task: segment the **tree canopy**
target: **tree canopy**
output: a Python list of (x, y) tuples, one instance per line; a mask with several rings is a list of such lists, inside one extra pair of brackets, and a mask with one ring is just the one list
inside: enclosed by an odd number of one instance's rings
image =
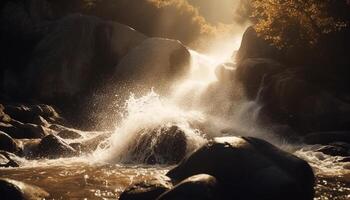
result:
[(253, 10), (252, 16), (255, 26), (256, 31), (265, 39), (271, 42), (275, 45), (280, 48), (287, 46), (292, 46), (297, 44), (312, 45), (316, 44), (322, 36), (328, 34), (339, 31), (345, 28), (349, 27), (350, 5), (350, 0), (250, 0), (251, 6)]

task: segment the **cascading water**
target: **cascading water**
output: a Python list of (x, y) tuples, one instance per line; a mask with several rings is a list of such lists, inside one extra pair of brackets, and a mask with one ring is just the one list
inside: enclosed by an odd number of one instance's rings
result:
[[(332, 199), (332, 195), (337, 189), (336, 194), (346, 198), (350, 191), (349, 186), (338, 180), (330, 177), (340, 177), (349, 173), (350, 166), (335, 161), (339, 157), (331, 157), (315, 151), (316, 146), (297, 146), (285, 144), (271, 134), (275, 129), (259, 126), (257, 120), (261, 107), (257, 101), (247, 101), (240, 97), (233, 97), (235, 93), (240, 94), (238, 85), (222, 84), (216, 74), (216, 68), (220, 63), (230, 61), (228, 57), (221, 56), (220, 59), (215, 59), (192, 50), (190, 50), (192, 60), (190, 72), (184, 79), (173, 84), (167, 96), (161, 96), (151, 89), (147, 95), (139, 97), (131, 95), (124, 105), (122, 118), (113, 132), (106, 140), (102, 140), (97, 149), (91, 153), (72, 158), (64, 158), (53, 160), (38, 160), (34, 161), (22, 160), (23, 167), (16, 169), (6, 169), (0, 171), (1, 176), (25, 181), (44, 188), (50, 192), (52, 198), (59, 199), (115, 199), (128, 186), (141, 180), (146, 181), (155, 179), (162, 180), (167, 178), (163, 176), (169, 169), (168, 165), (150, 167), (144, 164), (152, 164), (157, 163), (164, 164), (177, 162), (181, 158), (206, 142), (208, 138), (225, 135), (238, 135), (259, 137), (265, 139), (286, 150), (292, 152), (308, 161), (314, 167), (316, 174), (320, 177), (316, 186), (317, 194), (315, 199)], [(233, 74), (235, 69), (233, 64), (229, 69)], [(90, 135), (86, 135), (83, 139), (89, 139)], [(70, 142), (77, 142), (73, 138)]]

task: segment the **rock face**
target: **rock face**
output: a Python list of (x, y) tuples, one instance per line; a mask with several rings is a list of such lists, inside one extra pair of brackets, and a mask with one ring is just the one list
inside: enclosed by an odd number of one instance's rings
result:
[(0, 195), (2, 199), (24, 200), (29, 200), (44, 199), (49, 197), (49, 193), (38, 187), (30, 185), (27, 184), (19, 181), (8, 179), (1, 178), (0, 181)]
[(179, 199), (184, 200), (191, 200), (195, 199), (202, 200), (212, 200), (225, 199), (220, 196), (220, 187), (218, 182), (215, 177), (205, 174), (200, 174), (198, 175), (192, 176), (182, 181), (176, 185), (170, 190), (164, 193), (157, 198), (157, 200), (175, 200)]
[(304, 161), (288, 153), (282, 151), (270, 144), (262, 140), (254, 138), (225, 137), (215, 139), (196, 151), (176, 167), (168, 172), (168, 176), (173, 179), (180, 181), (197, 174), (205, 173), (214, 176), (222, 184), (225, 191), (230, 193), (230, 199), (240, 199), (244, 200), (265, 199), (276, 200), (281, 199), (296, 200), (294, 199), (309, 200), (313, 199), (314, 191), (313, 187), (314, 183), (314, 176), (311, 167)]
[(259, 88), (264, 85), (263, 84), (264, 79), (283, 70), (285, 67), (281, 64), (275, 61), (270, 59), (260, 58), (251, 58), (241, 61), (237, 67), (237, 69), (236, 76), (237, 80), (241, 81), (244, 87), (246, 94), (250, 99), (255, 99), (258, 94)]
[(27, 73), (28, 75), (28, 88), (31, 88), (34, 93), (43, 99), (51, 99), (59, 97), (71, 97), (84, 92), (94, 86), (98, 80), (102, 80), (112, 72), (115, 66), (121, 58), (131, 49), (143, 41), (145, 36), (126, 26), (112, 22), (106, 22), (94, 17), (79, 15), (70, 15), (54, 23), (52, 30), (40, 42), (35, 48), (33, 57)]
[(189, 70), (190, 64), (190, 52), (178, 41), (168, 39), (156, 38), (149, 38), (131, 51), (120, 61), (114, 73), (118, 80), (122, 80), (128, 83), (133, 83), (140, 84), (148, 89), (151, 87), (161, 87), (165, 83), (169, 83), (175, 79), (180, 78)]
[[(311, 49), (307, 46), (287, 47), (280, 49), (275, 48), (268, 42), (259, 37), (254, 28), (250, 27), (246, 31), (243, 37), (241, 46), (237, 54), (236, 59), (238, 63), (237, 68), (236, 79), (242, 83), (245, 93), (250, 100), (255, 100), (259, 96), (258, 102), (262, 105), (265, 114), (275, 122), (282, 124), (287, 124), (301, 134), (318, 131), (349, 130), (348, 125), (350, 113), (350, 102), (343, 96), (348, 96), (349, 92), (347, 88), (344, 88), (344, 84), (350, 80), (344, 76), (348, 68), (344, 69), (344, 65), (343, 52), (339, 52), (338, 59), (335, 54), (326, 48), (327, 44), (322, 42), (315, 49)], [(344, 44), (339, 44), (341, 49), (346, 48)], [(333, 48), (334, 44), (329, 44)]]

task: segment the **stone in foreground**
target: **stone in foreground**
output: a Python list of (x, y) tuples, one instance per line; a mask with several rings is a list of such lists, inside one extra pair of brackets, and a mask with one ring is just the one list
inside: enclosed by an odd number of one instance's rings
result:
[(176, 181), (180, 181), (197, 174), (207, 174), (216, 177), (222, 188), (226, 193), (224, 199), (245, 200), (267, 199), (272, 200), (312, 200), (314, 195), (314, 174), (307, 162), (293, 155), (283, 151), (264, 141), (259, 139), (248, 137), (219, 137), (209, 142), (191, 155), (176, 167), (168, 172), (168, 176)]

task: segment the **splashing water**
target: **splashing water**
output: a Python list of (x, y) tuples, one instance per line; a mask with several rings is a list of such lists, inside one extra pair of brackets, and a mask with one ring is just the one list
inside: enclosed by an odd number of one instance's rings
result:
[[(192, 60), (190, 72), (185, 79), (174, 84), (168, 96), (161, 96), (152, 90), (141, 98), (131, 94), (125, 105), (122, 120), (118, 122), (117, 127), (111, 136), (99, 145), (98, 149), (91, 154), (78, 157), (52, 160), (27, 161), (23, 159), (24, 167), (17, 169), (0, 169), (0, 176), (25, 181), (42, 187), (50, 192), (52, 198), (59, 199), (83, 198), (94, 199), (115, 199), (129, 185), (135, 182), (155, 179), (167, 179), (163, 175), (168, 171), (168, 166), (147, 167), (142, 164), (153, 159), (157, 163), (166, 163), (166, 159), (157, 153), (157, 146), (162, 144), (162, 139), (169, 143), (169, 137), (178, 136), (172, 144), (178, 143), (186, 146), (185, 154), (192, 152), (206, 142), (208, 138), (225, 135), (239, 135), (263, 138), (288, 151), (293, 152), (298, 156), (305, 159), (313, 166), (318, 177), (316, 189), (317, 194), (315, 199), (332, 199), (336, 195), (344, 197), (338, 199), (345, 199), (350, 191), (350, 164), (335, 162), (341, 158), (328, 156), (314, 150), (313, 146), (296, 146), (285, 144), (271, 135), (273, 131), (268, 128), (260, 126), (256, 123), (261, 107), (257, 101), (242, 101), (231, 103), (230, 95), (236, 88), (220, 88), (211, 93), (209, 89), (219, 81), (215, 75), (216, 66), (222, 62), (226, 62), (229, 58), (219, 54), (213, 58), (190, 50)], [(214, 100), (209, 102), (214, 107), (214, 111), (206, 109), (208, 102), (203, 103), (204, 95), (215, 96)], [(181, 143), (183, 136), (185, 137), (186, 143)], [(221, 110), (229, 110), (227, 114)], [(131, 163), (134, 165), (124, 165)]]

